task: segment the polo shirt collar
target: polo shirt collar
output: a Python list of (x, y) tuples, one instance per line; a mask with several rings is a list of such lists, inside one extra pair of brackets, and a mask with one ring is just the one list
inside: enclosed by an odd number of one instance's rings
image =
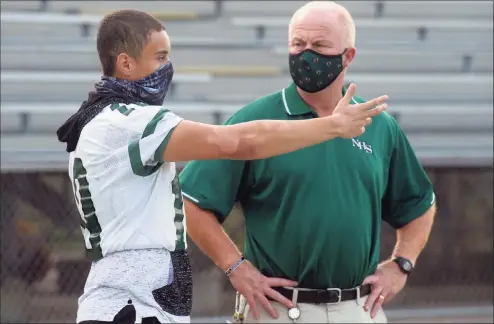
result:
[[(303, 115), (306, 114), (314, 113), (312, 109), (305, 102), (300, 96), (297, 90), (296, 85), (292, 82), (289, 87), (282, 89), (282, 98), (285, 110), (286, 113), (291, 116)], [(344, 86), (341, 93), (344, 95), (347, 89)], [(352, 104), (356, 104), (358, 103), (352, 96)]]

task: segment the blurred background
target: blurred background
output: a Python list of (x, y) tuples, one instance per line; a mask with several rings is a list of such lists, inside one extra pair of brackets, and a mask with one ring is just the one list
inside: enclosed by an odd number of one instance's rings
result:
[[(286, 86), (291, 80), (287, 70), (287, 28), (290, 16), (306, 1), (11, 1), (1, 0), (1, 323), (74, 322), (77, 305), (89, 269), (67, 172), (67, 156), (64, 145), (57, 142), (55, 131), (79, 106), (100, 75), (95, 42), (98, 23), (103, 15), (116, 9), (133, 8), (147, 11), (165, 22), (172, 41), (171, 59), (177, 71), (165, 104), (167, 108), (188, 119), (210, 123), (221, 123), (244, 104)], [(391, 322), (492, 322), (493, 280), (493, 7), (492, 1), (341, 1), (353, 15), (357, 29), (357, 56), (346, 78), (357, 83), (359, 96), (368, 98), (387, 93), (391, 99), (390, 109), (404, 129), (435, 186), (439, 210), (430, 241), (405, 289), (386, 309)], [(233, 310), (233, 291), (225, 276), (190, 242), (194, 279), (193, 321), (225, 321)], [(243, 245), (243, 218), (237, 208), (225, 225), (239, 246)], [(382, 258), (388, 258), (395, 240), (393, 231), (383, 224)]]

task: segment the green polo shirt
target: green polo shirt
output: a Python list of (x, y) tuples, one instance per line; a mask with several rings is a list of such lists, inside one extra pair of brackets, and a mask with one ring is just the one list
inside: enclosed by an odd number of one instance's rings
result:
[[(215, 160), (190, 162), (181, 173), (180, 181), (184, 197), (194, 202), (203, 209), (213, 212), (220, 222), (224, 221), (237, 201), (241, 204), (245, 216), (246, 232), (245, 256), (265, 275), (296, 280), (302, 288), (350, 288), (360, 285), (365, 277), (375, 271), (379, 261), (381, 220), (385, 221), (395, 228), (399, 228), (424, 214), (434, 202), (434, 193), (430, 182), (402, 130), (390, 114), (384, 113), (375, 118), (362, 136), (352, 139), (339, 138), (287, 154), (260, 160), (246, 161)], [(283, 90), (258, 99), (235, 113), (225, 124), (233, 124), (260, 119), (285, 120), (294, 120), (318, 118), (299, 96), (294, 83)], [(363, 102), (361, 98), (355, 97), (351, 100), (356, 103)]]

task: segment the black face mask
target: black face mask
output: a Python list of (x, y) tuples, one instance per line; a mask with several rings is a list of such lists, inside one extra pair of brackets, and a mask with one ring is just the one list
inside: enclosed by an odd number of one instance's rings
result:
[(343, 70), (343, 60), (342, 56), (346, 51), (338, 55), (324, 55), (316, 52), (310, 49), (307, 49), (297, 54), (289, 54), (289, 67), (292, 78), (296, 85), (303, 90), (309, 93), (316, 93), (330, 86)]

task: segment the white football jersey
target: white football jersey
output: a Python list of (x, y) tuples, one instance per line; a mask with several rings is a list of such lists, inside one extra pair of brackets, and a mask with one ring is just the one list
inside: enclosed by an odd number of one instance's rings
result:
[(72, 181), (77, 206), (81, 216), (80, 224), (82, 229), (86, 247), (92, 260), (98, 260), (112, 252), (145, 249), (166, 249), (170, 251), (186, 249), (183, 201), (176, 174), (175, 163), (163, 161), (162, 157), (172, 131), (182, 119), (161, 106), (142, 106), (134, 104), (113, 104), (108, 106), (83, 128), (76, 150), (70, 154), (69, 175)]

